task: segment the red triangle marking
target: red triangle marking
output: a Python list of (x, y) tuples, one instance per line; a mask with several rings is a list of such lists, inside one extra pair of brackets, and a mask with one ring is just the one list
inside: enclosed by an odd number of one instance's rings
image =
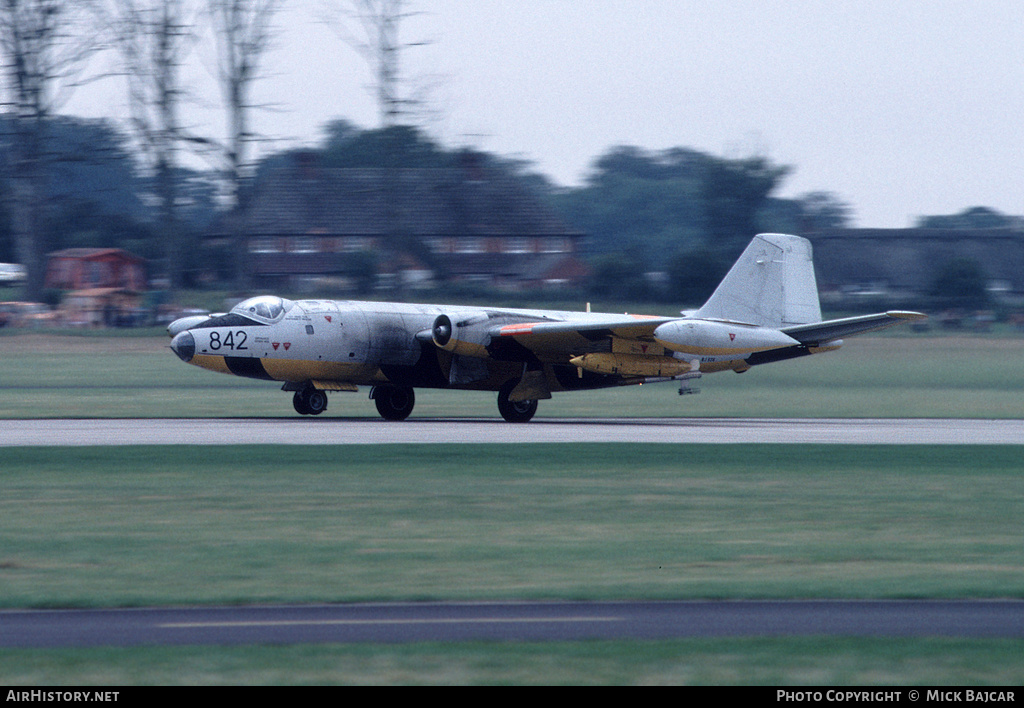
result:
[(290, 348), (290, 342), (285, 342), (284, 344), (283, 342), (284, 349), (287, 350)]
[(277, 342), (273, 342), (272, 345), (274, 350), (277, 350), (279, 346), (279, 343)]
[(332, 322), (332, 317), (328, 315), (325, 315), (325, 318), (329, 323)]

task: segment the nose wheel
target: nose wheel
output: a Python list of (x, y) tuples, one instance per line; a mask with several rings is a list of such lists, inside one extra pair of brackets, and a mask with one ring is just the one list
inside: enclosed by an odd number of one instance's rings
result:
[(303, 415), (318, 415), (324, 412), (327, 407), (327, 397), (326, 392), (312, 387), (307, 385), (307, 387), (295, 392), (293, 396), (293, 405), (296, 411)]

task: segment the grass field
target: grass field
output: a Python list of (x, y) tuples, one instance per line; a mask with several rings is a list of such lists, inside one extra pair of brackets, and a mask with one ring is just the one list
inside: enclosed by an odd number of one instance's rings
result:
[[(1024, 546), (1020, 543), (1019, 502), (1024, 492), (1024, 459), (1014, 447), (920, 447), (601, 445), (452, 446), (359, 446), (355, 448), (19, 448), (4, 450), (0, 512), (0, 596), (6, 606), (122, 605), (209, 602), (335, 601), (402, 598), (971, 597), (1024, 597)], [(141, 648), (129, 650), (0, 651), (0, 682), (12, 685), (64, 684), (414, 683), (801, 684), (1019, 684), (1024, 677), (1020, 641), (990, 640), (807, 638), (546, 644), (473, 643), (460, 645)]]
[[(856, 686), (1020, 686), (1024, 680), (1020, 642), (1009, 640), (901, 639), (839, 638), (771, 638), (629, 642), (596, 641), (568, 643), (429, 643), (402, 645), (325, 645), (226, 647), (190, 647), (0, 651), (0, 682), (9, 686), (80, 685), (126, 686), (148, 685), (637, 685)], [(764, 690), (764, 701), (774, 701), (774, 691)]]
[[(671, 383), (610, 390), (555, 394), (554, 399), (541, 402), (538, 416), (586, 416), (949, 417), (1024, 418), (1024, 339), (1018, 337), (878, 336), (851, 339), (839, 352), (757, 367), (742, 375), (726, 372), (703, 377), (700, 395), (680, 397)], [(55, 337), (26, 335), (0, 337), (0, 418), (69, 417), (293, 416), (291, 397), (272, 382), (260, 382), (212, 373), (181, 363), (168, 351), (166, 338)], [(415, 416), (465, 416), (498, 417), (493, 393), (418, 390)], [(364, 388), (360, 393), (332, 394), (327, 416), (377, 416)]]
[(1024, 491), (1024, 456), (1017, 447), (594, 445), (357, 446), (353, 447), (141, 447), (65, 449), (12, 448), (4, 450), (0, 537), (0, 602), (9, 607), (106, 606), (194, 603), (300, 602), (417, 599), (861, 597), (1024, 597), (1024, 557), (1019, 514)]
[[(0, 604), (7, 607), (97, 606), (211, 602), (343, 601), (368, 599), (798, 597), (1024, 597), (1024, 548), (1020, 528), (1024, 462), (1020, 447), (654, 446), (360, 446), (356, 448), (242, 447), (4, 449), (0, 455)], [(10, 685), (257, 684), (528, 684), (1017, 685), (1024, 681), (1024, 643), (1010, 640), (812, 638), (655, 642), (505, 643), (0, 651), (0, 682)], [(557, 396), (541, 404), (540, 416), (825, 416), (1024, 417), (1024, 341), (1017, 337), (908, 337), (854, 338), (839, 353), (702, 378), (703, 394), (679, 398), (671, 384)], [(0, 417), (293, 416), (289, 397), (272, 384), (212, 374), (177, 362), (161, 337), (0, 336)], [(497, 416), (493, 394), (419, 391), (416, 416)], [(328, 415), (377, 416), (364, 394), (334, 394)]]

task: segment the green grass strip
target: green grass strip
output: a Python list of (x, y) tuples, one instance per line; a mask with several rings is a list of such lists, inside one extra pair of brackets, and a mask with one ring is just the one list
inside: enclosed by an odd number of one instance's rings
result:
[[(431, 643), (400, 645), (330, 645), (41, 650), (0, 650), (0, 683), (10, 686), (271, 685), (669, 685), (857, 686), (914, 687), (928, 686), (1013, 687), (1024, 683), (1019, 640), (992, 640), (829, 638), (767, 638), (626, 642), (526, 643)], [(766, 689), (766, 700), (775, 699)]]
[(7, 607), (108, 606), (183, 603), (319, 602), (402, 599), (617, 598), (1024, 597), (1024, 550), (1020, 529), (1020, 503), (1024, 495), (1024, 461), (1017, 446), (915, 446), (562, 444), (556, 445), (217, 446), (5, 449), (0, 467), (0, 602)]

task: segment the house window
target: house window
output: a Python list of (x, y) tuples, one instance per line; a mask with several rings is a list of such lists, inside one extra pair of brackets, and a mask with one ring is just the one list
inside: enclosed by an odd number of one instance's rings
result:
[(59, 287), (70, 287), (66, 284), (74, 284), (74, 264), (68, 260), (59, 260), (56, 265), (57, 281), (62, 285)]
[(255, 253), (278, 253), (280, 250), (275, 238), (269, 237), (258, 237), (250, 240), (250, 252)]
[(89, 284), (93, 286), (107, 286), (110, 278), (110, 269), (108, 264), (100, 262), (94, 262), (89, 264)]
[(542, 240), (542, 253), (562, 253), (571, 251), (569, 239), (564, 237), (549, 237)]
[(308, 236), (302, 236), (294, 238), (292, 245), (292, 253), (315, 253), (319, 252), (318, 243), (316, 238)]
[(458, 240), (456, 249), (458, 253), (485, 253), (485, 243), (483, 238), (475, 237), (467, 237)]
[(359, 236), (351, 236), (344, 239), (343, 246), (343, 251), (349, 253), (365, 251), (369, 251), (371, 246), (369, 237)]
[(516, 254), (527, 253), (531, 252), (530, 243), (530, 239), (525, 237), (511, 237), (504, 240), (503, 246), (503, 250), (505, 253)]

